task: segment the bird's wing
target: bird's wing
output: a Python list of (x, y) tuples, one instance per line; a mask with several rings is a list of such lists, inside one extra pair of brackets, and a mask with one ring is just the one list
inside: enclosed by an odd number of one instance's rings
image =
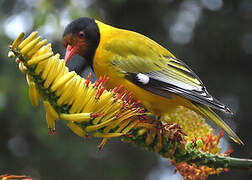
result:
[[(206, 105), (213, 108), (229, 113), (232, 113), (227, 107), (209, 94), (201, 81), (196, 74), (192, 71), (182, 62), (174, 58), (170, 58), (170, 62), (167, 63), (167, 67), (161, 70), (157, 71), (151, 71), (146, 73), (140, 72), (127, 72), (126, 77), (132, 82), (142, 88), (156, 94), (169, 98), (171, 98), (171, 93), (181, 96), (190, 100), (197, 103)], [(174, 63), (175, 62), (178, 64), (174, 65)]]
[(112, 65), (125, 74), (125, 76), (128, 80), (142, 88), (153, 93), (164, 97), (171, 98), (171, 93), (181, 96), (190, 100), (193, 102), (206, 105), (213, 108), (220, 110), (224, 112), (231, 113), (231, 112), (225, 105), (221, 103), (210, 95), (207, 91), (201, 80), (199, 78), (187, 65), (180, 60), (176, 58), (167, 50), (153, 41), (145, 37), (139, 36), (141, 37), (135, 36), (134, 39), (129, 36), (126, 42), (119, 39), (115, 40), (111, 43), (117, 45), (116, 48), (107, 48), (113, 51), (114, 56), (112, 58)]

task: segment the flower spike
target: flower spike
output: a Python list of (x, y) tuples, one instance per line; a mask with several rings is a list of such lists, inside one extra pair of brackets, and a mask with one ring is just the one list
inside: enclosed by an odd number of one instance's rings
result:
[(77, 135), (84, 138), (91, 136), (103, 138), (102, 142), (98, 148), (101, 149), (109, 138), (113, 138), (117, 137), (126, 142), (130, 142), (143, 148), (146, 150), (157, 153), (161, 156), (170, 159), (172, 163), (185, 179), (193, 180), (196, 179), (204, 179), (209, 175), (227, 171), (227, 168), (233, 168), (252, 169), (252, 160), (233, 158), (228, 156), (229, 152), (221, 154), (218, 144), (223, 132), (218, 136), (214, 135), (213, 130), (205, 121), (203, 118), (192, 111), (183, 107), (178, 107), (174, 112), (167, 114), (165, 118), (160, 120), (155, 115), (143, 108), (140, 101), (133, 101), (134, 94), (125, 90), (123, 86), (108, 91), (105, 87), (110, 77), (101, 77), (94, 83), (90, 82), (91, 74), (90, 72), (87, 79), (82, 78), (73, 71), (70, 72), (65, 65), (65, 61), (60, 58), (59, 54), (54, 55), (50, 44), (46, 45), (46, 40), (41, 41), (41, 37), (37, 37), (38, 32), (34, 32), (24, 40), (24, 32), (17, 38), (10, 47), (9, 57), (17, 56), (16, 62), (19, 64), (19, 69), (25, 74), (29, 88), (29, 93), (32, 105), (38, 106), (38, 99), (42, 100), (46, 113), (46, 121), (51, 134), (55, 134), (55, 120), (64, 120), (69, 128)]

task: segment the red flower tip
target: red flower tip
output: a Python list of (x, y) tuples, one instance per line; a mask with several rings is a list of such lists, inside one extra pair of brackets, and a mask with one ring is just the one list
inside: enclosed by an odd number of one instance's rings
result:
[(96, 118), (100, 116), (103, 116), (104, 114), (104, 112), (100, 112), (102, 113), (93, 113), (89, 116), (93, 119)]
[(56, 129), (52, 128), (49, 128), (49, 135), (56, 135)]
[(130, 138), (134, 136), (131, 134), (127, 134), (123, 135)]
[(99, 84), (98, 80), (97, 82), (96, 80), (93, 87), (96, 88), (98, 88)]
[(105, 89), (105, 87), (101, 87), (103, 88), (99, 89), (97, 93), (95, 98), (98, 99), (100, 98)]
[(85, 82), (85, 83), (88, 88), (89, 82), (90, 84), (91, 73), (92, 72), (90, 72), (86, 81)]

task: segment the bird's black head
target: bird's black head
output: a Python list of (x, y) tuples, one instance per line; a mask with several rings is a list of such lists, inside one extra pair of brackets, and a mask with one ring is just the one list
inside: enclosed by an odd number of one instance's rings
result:
[(99, 28), (94, 19), (83, 17), (84, 18), (79, 18), (73, 21), (69, 24), (67, 26), (64, 31), (63, 36), (62, 42), (67, 49), (66, 50), (65, 61), (67, 62), (70, 60), (73, 55), (78, 54), (81, 56), (85, 57), (89, 62), (92, 66), (92, 63), (93, 57), (98, 46), (100, 39), (100, 35)]

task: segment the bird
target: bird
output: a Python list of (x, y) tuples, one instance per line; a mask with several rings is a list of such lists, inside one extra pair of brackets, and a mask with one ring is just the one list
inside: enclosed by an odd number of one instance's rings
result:
[(178, 106), (183, 106), (214, 122), (227, 133), (232, 140), (239, 144), (243, 144), (242, 140), (235, 133), (212, 109), (213, 108), (228, 114), (232, 114), (232, 111), (225, 105), (208, 93), (206, 87), (197, 75), (181, 60), (175, 57), (170, 51), (163, 47), (153, 40), (139, 33), (133, 31), (117, 28), (106, 24), (98, 20), (87, 17), (80, 17), (69, 23), (65, 28), (62, 39), (62, 43), (66, 49), (65, 59), (66, 63), (76, 54), (82, 56), (89, 64), (97, 77), (105, 75), (111, 79), (107, 83), (108, 88), (118, 87), (121, 85), (128, 91), (133, 93), (135, 99), (140, 100), (143, 106), (148, 110), (159, 117), (163, 117), (168, 113), (174, 111)]

